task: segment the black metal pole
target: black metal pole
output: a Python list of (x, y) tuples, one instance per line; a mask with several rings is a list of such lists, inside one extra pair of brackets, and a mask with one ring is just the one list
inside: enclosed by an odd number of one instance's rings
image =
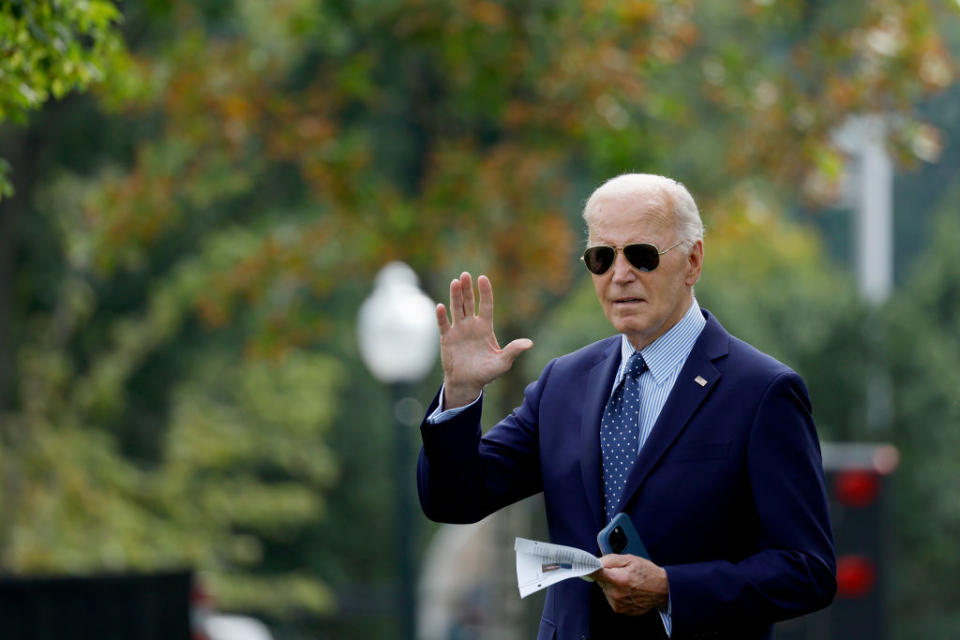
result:
[(408, 395), (410, 385), (402, 383), (392, 383), (395, 458), (394, 463), (396, 494), (396, 511), (395, 515), (397, 566), (397, 602), (400, 625), (400, 637), (404, 640), (414, 640), (416, 624), (415, 617), (417, 608), (415, 569), (413, 561), (413, 525), (412, 510), (413, 506), (412, 485), (414, 478), (411, 470), (410, 419), (404, 410), (403, 401)]

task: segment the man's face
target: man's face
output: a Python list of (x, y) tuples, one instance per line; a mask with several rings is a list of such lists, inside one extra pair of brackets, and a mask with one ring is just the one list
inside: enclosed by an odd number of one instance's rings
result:
[[(679, 321), (687, 310), (692, 299), (692, 288), (699, 278), (702, 266), (702, 243), (698, 240), (691, 250), (681, 245), (660, 256), (659, 266), (651, 272), (642, 272), (627, 261), (622, 252), (618, 251), (613, 265), (602, 275), (591, 274), (598, 298), (608, 319), (617, 331), (627, 335), (634, 347), (641, 349), (654, 341)], [(638, 205), (626, 196), (607, 196), (595, 199), (588, 213), (589, 246), (606, 245), (620, 248), (627, 244), (644, 243), (652, 244), (662, 251), (679, 241), (673, 214)]]

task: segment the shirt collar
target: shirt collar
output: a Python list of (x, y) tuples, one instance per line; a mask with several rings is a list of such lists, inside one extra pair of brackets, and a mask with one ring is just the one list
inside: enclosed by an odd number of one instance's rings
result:
[[(682, 318), (662, 336), (641, 350), (641, 354), (650, 372), (657, 384), (660, 384), (685, 361), (706, 323), (697, 301), (693, 299), (692, 303)], [(636, 350), (625, 335), (621, 334), (621, 366), (617, 378), (622, 377), (624, 364)]]

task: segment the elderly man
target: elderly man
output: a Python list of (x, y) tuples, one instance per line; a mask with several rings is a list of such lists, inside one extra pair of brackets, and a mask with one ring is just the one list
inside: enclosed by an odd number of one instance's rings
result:
[(449, 310), (437, 305), (444, 382), (421, 427), (423, 445), (417, 469), (421, 506), (431, 520), (456, 523), (474, 522), (504, 506), (542, 490), (552, 542), (597, 551), (596, 534), (617, 512), (627, 513), (649, 551), (650, 560), (632, 555), (605, 555), (593, 581), (565, 580), (549, 588), (537, 638), (770, 638), (773, 622), (826, 607), (835, 593), (835, 564), (818, 442), (806, 387), (796, 372), (727, 333), (714, 317), (699, 307), (693, 293), (703, 267), (703, 229), (695, 202), (683, 185), (662, 176), (629, 173), (607, 181), (590, 196), (583, 213), (590, 237), (583, 257), (604, 313), (619, 334), (552, 360), (526, 389), (522, 404), (484, 436), (479, 429), (483, 386), (504, 373), (533, 342), (522, 338), (500, 348), (493, 331), (493, 290), (486, 276), (478, 277), (479, 310), (468, 272), (451, 282)]

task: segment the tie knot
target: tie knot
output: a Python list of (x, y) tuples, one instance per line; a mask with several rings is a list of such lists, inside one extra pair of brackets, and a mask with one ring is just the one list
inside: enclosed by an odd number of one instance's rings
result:
[(634, 379), (636, 379), (646, 370), (647, 366), (639, 350), (637, 350), (632, 354), (628, 360), (626, 369), (625, 376), (629, 376)]

